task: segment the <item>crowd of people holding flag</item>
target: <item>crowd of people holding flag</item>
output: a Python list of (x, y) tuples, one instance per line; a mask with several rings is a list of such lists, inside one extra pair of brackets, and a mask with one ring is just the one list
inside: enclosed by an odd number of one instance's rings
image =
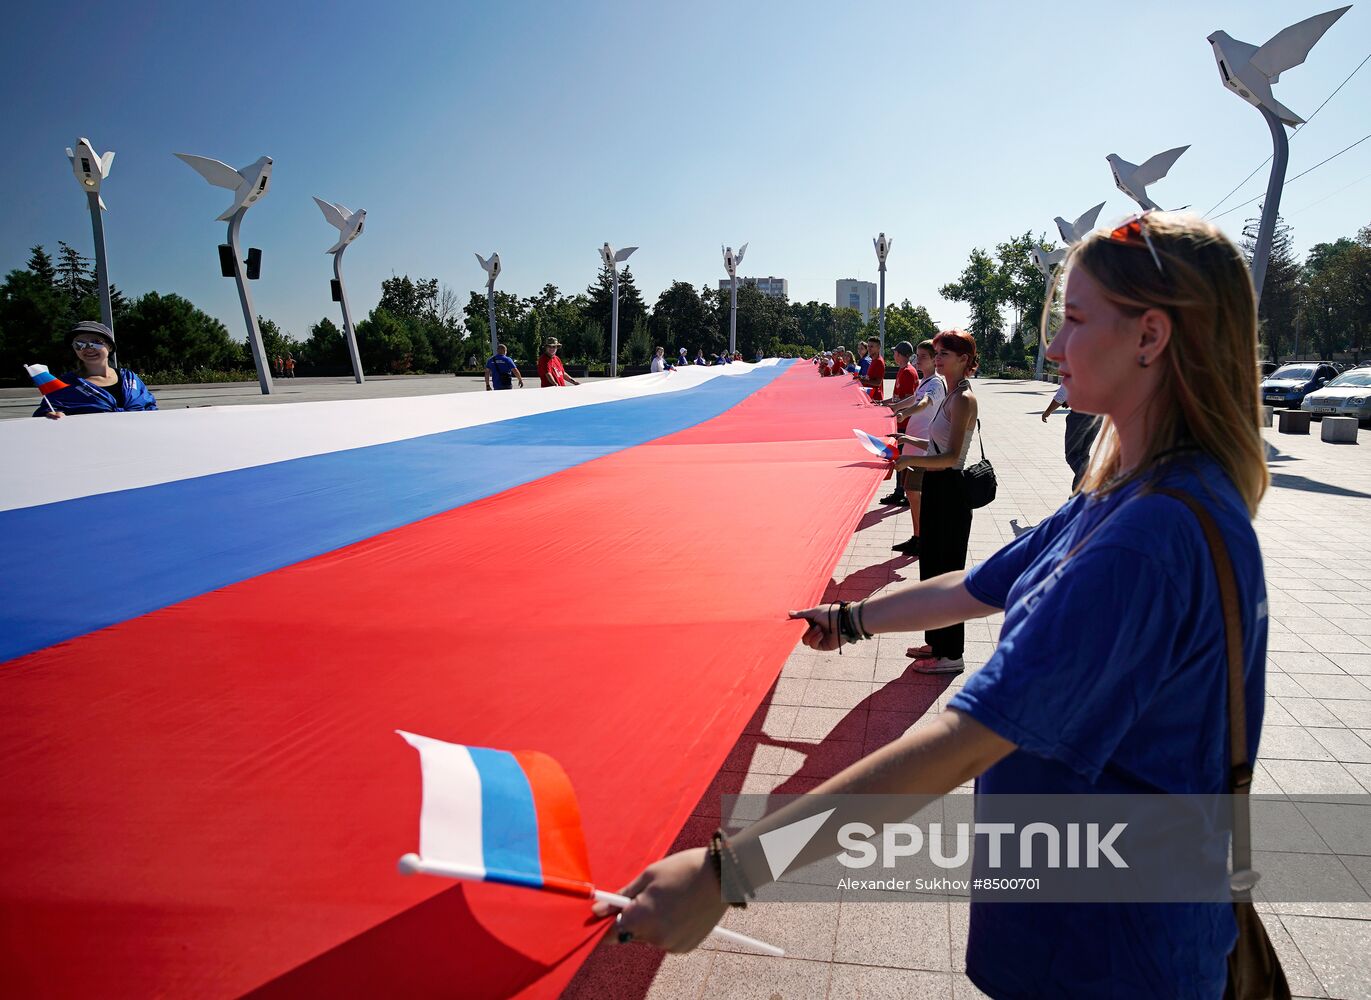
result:
[[(942, 795), (974, 779), (977, 794), (1199, 794), (1232, 796), (1234, 825), (1210, 815), (1202, 843), (1183, 846), (1223, 867), (1255, 761), (1264, 708), (1267, 607), (1262, 558), (1251, 522), (1269, 484), (1253, 367), (1258, 329), (1253, 288), (1242, 252), (1215, 226), (1192, 215), (1149, 211), (1074, 243), (1060, 272), (1066, 275), (1062, 324), (1048, 349), (1074, 410), (1102, 417), (1098, 443), (1064, 506), (969, 571), (965, 568), (972, 510), (964, 471), (979, 412), (971, 381), (979, 357), (973, 336), (951, 329), (920, 345), (897, 344), (896, 396), (883, 402), (884, 364), (878, 341), (867, 346), (865, 371), (843, 347), (815, 359), (821, 377), (850, 373), (905, 425), (883, 446), (909, 502), (915, 532), (904, 551), (920, 558), (920, 581), (855, 602), (842, 601), (790, 612), (808, 648), (828, 653), (884, 634), (925, 630), (928, 645), (910, 650), (917, 673), (962, 673), (964, 622), (1004, 614), (997, 645), (988, 660), (934, 716), (750, 826), (654, 863), (614, 895), (595, 890), (582, 863), (564, 883), (538, 883), (590, 898), (619, 942), (639, 941), (680, 953), (698, 947), (724, 914), (776, 878), (763, 846), (765, 834), (808, 819), (815, 795), (858, 795), (868, 824), (895, 822), (898, 797)], [(1096, 902), (1089, 905), (971, 898), (966, 973), (989, 996), (1221, 996), (1235, 968), (1264, 950), (1268, 996), (1290, 995), (1247, 891), (1237, 887), (1232, 902)], [(70, 331), (77, 367), (57, 378), (40, 364), (27, 368), (43, 397), (39, 415), (155, 410), (158, 404), (136, 373), (116, 365), (110, 328), (88, 320)], [(521, 783), (498, 777), (515, 766), (471, 749), (461, 778), (479, 798), (484, 781), (534, 790), (522, 808), (535, 811), (552, 766), (530, 757), (514, 764), (545, 776)], [(571, 386), (552, 339), (537, 365), (544, 386)], [(836, 839), (813, 835), (791, 863), (797, 867), (837, 853)], [(1250, 874), (1247, 845), (1233, 837), (1234, 878)], [(420, 850), (442, 854), (442, 830), (423, 826)], [(443, 857), (423, 857), (414, 870), (441, 870)], [(532, 885), (523, 872), (510, 872), (505, 882)], [(425, 762), (425, 812), (431, 796)], [(546, 809), (573, 817), (566, 804)]]
[[(1258, 333), (1253, 288), (1242, 252), (1215, 226), (1192, 215), (1151, 211), (1085, 237), (1068, 252), (1063, 321), (1048, 350), (1076, 409), (1104, 417), (1099, 443), (1074, 494), (1058, 511), (967, 572), (962, 568), (970, 513), (958, 498), (953, 474), (965, 460), (978, 407), (968, 379), (977, 361), (973, 338), (951, 331), (933, 339), (933, 367), (947, 389), (923, 437), (904, 436), (928, 451), (896, 458), (897, 469), (923, 469), (920, 582), (867, 598), (790, 612), (805, 625), (803, 644), (831, 652), (883, 633), (929, 630), (929, 652), (941, 659), (960, 651), (962, 622), (1004, 613), (998, 643), (986, 664), (931, 718), (750, 826), (652, 864), (620, 890), (629, 904), (595, 903), (619, 942), (640, 941), (678, 953), (696, 948), (725, 913), (777, 877), (764, 849), (766, 835), (800, 822), (823, 823), (815, 796), (858, 795), (849, 812), (873, 828), (907, 819), (898, 797), (945, 794), (974, 778), (977, 794), (1228, 794), (1234, 825), (1217, 813), (1206, 818), (1202, 842), (1176, 845), (1228, 873), (1230, 830), (1238, 831), (1261, 732), (1267, 625), (1264, 573), (1252, 519), (1269, 484), (1253, 366)], [(991, 996), (1235, 996), (1234, 982), (1252, 976), (1241, 995), (1291, 995), (1247, 889), (1251, 853), (1232, 836), (1232, 901), (1051, 903), (971, 897), (966, 972), (977, 988)], [(800, 867), (838, 852), (838, 839), (812, 832), (789, 866)]]

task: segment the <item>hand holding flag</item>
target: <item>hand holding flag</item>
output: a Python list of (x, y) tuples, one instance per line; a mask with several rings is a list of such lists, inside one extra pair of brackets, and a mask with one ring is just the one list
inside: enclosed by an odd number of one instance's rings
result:
[(52, 393), (68, 388), (68, 384), (53, 376), (45, 364), (25, 365), (26, 371), (42, 395), (44, 401), (53, 415), (57, 417), (61, 415), (47, 398)]
[(881, 438), (863, 430), (854, 428), (853, 433), (862, 445), (875, 456), (886, 461), (893, 461), (899, 453), (893, 438)]
[[(584, 898), (622, 908), (630, 904), (629, 898), (594, 888), (577, 801), (569, 780), (557, 761), (540, 752), (509, 752), (454, 744), (396, 730), (420, 754), (422, 789), (419, 854), (405, 854), (398, 863), (402, 874), (422, 873), (463, 880), (492, 882)], [(717, 926), (713, 935), (781, 957), (782, 949)]]

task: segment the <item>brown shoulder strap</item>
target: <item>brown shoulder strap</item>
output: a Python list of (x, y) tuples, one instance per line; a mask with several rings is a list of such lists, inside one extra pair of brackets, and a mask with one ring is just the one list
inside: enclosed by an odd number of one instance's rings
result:
[(1251, 870), (1250, 807), (1246, 796), (1250, 791), (1253, 772), (1247, 749), (1245, 686), (1244, 680), (1241, 608), (1236, 579), (1226, 544), (1212, 515), (1193, 497), (1179, 490), (1164, 488), (1153, 491), (1174, 498), (1185, 504), (1197, 518), (1205, 536), (1217, 577), (1224, 619), (1226, 644), (1229, 734), (1230, 792), (1234, 797), (1232, 858), (1235, 889), (1244, 890), (1256, 882)]

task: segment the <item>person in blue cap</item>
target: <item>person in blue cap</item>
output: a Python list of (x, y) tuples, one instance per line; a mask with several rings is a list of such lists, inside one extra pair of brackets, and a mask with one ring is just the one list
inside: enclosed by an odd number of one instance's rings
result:
[(155, 398), (135, 371), (115, 366), (115, 339), (111, 330), (101, 322), (83, 321), (73, 326), (69, 335), (69, 342), (77, 358), (77, 367), (61, 376), (67, 387), (47, 395), (33, 415), (56, 419), (69, 415), (132, 411), (150, 411), (158, 409)]

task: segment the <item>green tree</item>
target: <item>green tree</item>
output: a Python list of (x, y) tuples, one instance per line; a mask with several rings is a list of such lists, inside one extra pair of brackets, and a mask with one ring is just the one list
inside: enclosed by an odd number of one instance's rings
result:
[(621, 363), (635, 366), (646, 365), (655, 351), (655, 346), (646, 317), (639, 316), (621, 347)]
[(361, 358), (367, 371), (379, 374), (403, 374), (413, 371), (414, 347), (407, 324), (387, 311), (377, 307), (358, 325), (356, 331)]
[(939, 289), (939, 295), (948, 300), (966, 302), (970, 310), (969, 332), (975, 337), (980, 353), (989, 358), (998, 357), (1004, 341), (1003, 322), (1000, 307), (1005, 298), (1004, 277), (994, 261), (983, 249), (977, 248), (971, 252), (967, 265), (957, 281), (946, 284)]
[(1359, 360), (1367, 349), (1368, 325), (1371, 321), (1371, 226), (1361, 228), (1356, 239), (1342, 238), (1332, 243), (1318, 244), (1311, 249), (1302, 268), (1299, 294), (1300, 346), (1302, 354), (1312, 345), (1322, 357), (1329, 357), (1336, 352), (1347, 352)]
[(599, 323), (584, 319), (579, 328), (575, 329), (569, 337), (563, 338), (568, 342), (564, 352), (572, 357), (579, 358), (585, 363), (598, 369), (606, 364), (607, 356), (607, 337), (604, 329)]
[[(476, 354), (482, 362), (490, 355), (491, 347), (486, 293), (473, 291), (463, 309), (467, 336), (464, 342), (465, 348)], [(528, 310), (528, 302), (513, 294), (496, 290), (495, 297), (497, 334), (500, 340), (513, 350), (521, 346), (520, 333), (522, 322)], [(524, 363), (536, 359), (536, 353), (530, 358), (515, 358)]]
[(796, 338), (798, 344), (816, 349), (827, 346), (831, 347), (835, 345), (836, 325), (833, 306), (812, 300), (805, 303), (791, 303), (789, 308), (796, 325)]
[[(996, 251), (999, 261), (1004, 299), (1015, 311), (1015, 318), (1011, 328), (1023, 345), (1036, 344), (1046, 292), (1046, 280), (1032, 258), (1033, 249), (1040, 248), (1048, 252), (1057, 249), (1057, 245), (1047, 239), (1045, 233), (1035, 235), (1028, 231), (998, 245)], [(1015, 351), (1015, 356), (1021, 359), (1022, 351)]]
[(888, 350), (893, 350), (894, 344), (905, 341), (916, 347), (921, 341), (930, 339), (938, 333), (936, 325), (925, 307), (912, 305), (906, 298), (899, 305), (887, 306), (886, 325), (886, 345)]
[(850, 307), (837, 307), (832, 310), (833, 328), (832, 339), (823, 345), (829, 349), (841, 345), (856, 352), (856, 343), (867, 335), (860, 310)]
[(92, 260), (82, 255), (67, 243), (59, 240), (59, 251), (56, 266), (56, 284), (67, 297), (69, 303), (74, 311), (79, 310), (84, 300), (93, 299), (97, 289)]
[(284, 359), (288, 355), (294, 356), (298, 362), (302, 352), (302, 344), (290, 334), (282, 331), (274, 321), (259, 315), (257, 318), (266, 356), (269, 360), (278, 356)]
[(220, 371), (229, 371), (251, 367), (245, 344), (232, 338), (223, 323), (195, 307), (192, 303), (179, 295), (148, 292), (129, 305), (118, 331), (119, 360), (141, 371), (174, 371), (189, 372), (198, 368)]
[[(602, 264), (595, 283), (587, 288), (582, 318), (599, 324), (606, 332), (611, 331), (611, 321), (613, 294), (612, 287), (613, 278), (610, 269)], [(619, 324), (621, 352), (627, 332), (632, 330), (638, 319), (646, 317), (647, 309), (629, 267), (625, 264), (619, 272)]]
[(0, 378), (17, 378), (23, 375), (21, 364), (44, 363), (59, 373), (69, 369), (74, 361), (66, 336), (72, 322), (70, 305), (66, 297), (55, 285), (51, 260), (40, 247), (35, 247), (30, 260), (30, 270), (13, 270), (0, 287)]
[(338, 375), (351, 373), (351, 363), (344, 333), (331, 319), (326, 317), (311, 326), (308, 339), (300, 346), (297, 358), (307, 366), (312, 374)]
[(675, 281), (660, 294), (653, 309), (650, 323), (651, 337), (655, 345), (666, 346), (668, 357), (676, 357), (679, 347), (686, 347), (689, 358), (693, 358), (696, 350), (714, 337), (711, 331), (713, 319), (708, 308), (694, 287), (687, 282)]

